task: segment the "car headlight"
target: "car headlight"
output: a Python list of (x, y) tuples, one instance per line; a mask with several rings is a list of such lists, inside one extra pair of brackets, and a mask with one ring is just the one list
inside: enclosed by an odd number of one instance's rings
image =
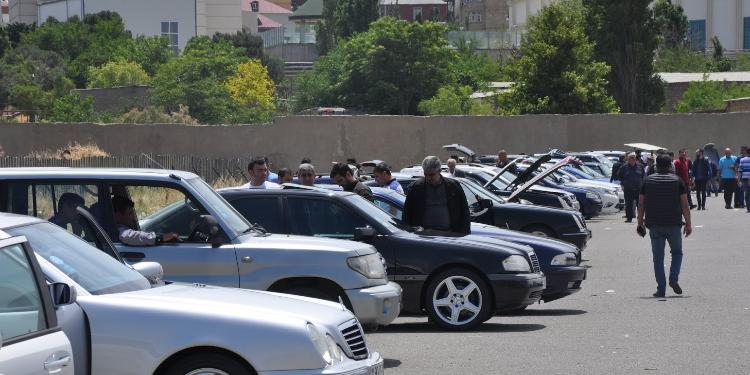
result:
[(505, 271), (516, 272), (530, 272), (531, 268), (529, 263), (526, 258), (520, 255), (511, 255), (503, 260), (502, 264)]
[(586, 198), (598, 201), (601, 200), (598, 194), (597, 194), (593, 192), (587, 192), (586, 194)]
[(378, 252), (372, 254), (348, 258), (347, 262), (350, 268), (370, 279), (380, 279), (386, 276), (385, 266), (381, 256)]
[(343, 353), (341, 349), (336, 342), (330, 335), (326, 334), (326, 341), (328, 349), (331, 354), (332, 364), (336, 364), (343, 361)]
[(332, 364), (333, 358), (326, 338), (324, 334), (320, 331), (318, 327), (311, 323), (307, 323), (307, 328), (308, 334), (315, 348), (321, 356), (325, 363), (329, 365)]
[(566, 266), (577, 265), (577, 256), (573, 253), (563, 253), (565, 254), (560, 254), (552, 258), (551, 265), (554, 266)]

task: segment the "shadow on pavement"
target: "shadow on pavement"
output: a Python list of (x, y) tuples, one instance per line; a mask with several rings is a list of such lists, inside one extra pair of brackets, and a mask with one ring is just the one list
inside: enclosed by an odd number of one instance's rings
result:
[(537, 310), (533, 309), (529, 309), (510, 315), (511, 316), (566, 316), (581, 315), (589, 313), (585, 310), (569, 309), (541, 309)]
[[(383, 333), (449, 333), (449, 331), (444, 330), (433, 324), (426, 322), (411, 322), (409, 323), (391, 324), (385, 327), (381, 327), (376, 334)], [(485, 322), (475, 329), (465, 332), (531, 332), (544, 329), (547, 326), (538, 324), (509, 324), (491, 323)]]
[(669, 295), (671, 296), (661, 297), (645, 296), (639, 297), (640, 299), (647, 300), (659, 300), (678, 299), (682, 299), (691, 298), (691, 296), (687, 295)]
[(400, 360), (394, 359), (384, 359), (384, 368), (386, 369), (391, 368), (395, 368), (400, 366), (402, 362)]

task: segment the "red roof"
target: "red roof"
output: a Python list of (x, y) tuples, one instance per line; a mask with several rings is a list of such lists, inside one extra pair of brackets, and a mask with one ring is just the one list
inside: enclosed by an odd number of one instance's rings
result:
[(258, 8), (259, 8), (257, 13), (262, 14), (292, 14), (292, 11), (270, 2), (266, 0), (242, 0), (242, 10), (248, 12), (252, 11), (250, 3), (253, 1), (258, 1)]
[(281, 24), (261, 14), (258, 14), (258, 29), (261, 30), (265, 30), (279, 27), (283, 26)]

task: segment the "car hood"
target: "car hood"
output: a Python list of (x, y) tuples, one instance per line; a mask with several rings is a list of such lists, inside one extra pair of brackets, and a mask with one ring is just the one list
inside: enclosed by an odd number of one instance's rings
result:
[(287, 318), (292, 320), (307, 321), (334, 327), (353, 318), (352, 314), (340, 304), (312, 298), (246, 289), (229, 288), (199, 284), (174, 283), (166, 286), (130, 292), (86, 297), (82, 298), (84, 309), (86, 299), (98, 305), (103, 304), (169, 311), (175, 310), (190, 311), (198, 313), (240, 317), (246, 316), (255, 318), (282, 319)]
[[(566, 157), (551, 167), (537, 174), (522, 185), (513, 192), (508, 199), (512, 200), (521, 193), (540, 181), (546, 176), (568, 164), (573, 159), (570, 157)], [(542, 164), (547, 157), (542, 157), (520, 174), (517, 179), (524, 175), (528, 176)]]
[(440, 242), (444, 244), (450, 244), (455, 248), (463, 247), (482, 248), (491, 251), (498, 251), (506, 253), (526, 254), (534, 250), (527, 246), (495, 238), (473, 235), (469, 235), (457, 237), (438, 236), (416, 233), (402, 232), (401, 237), (410, 237), (421, 241), (430, 242)]
[(288, 249), (333, 252), (339, 252), (349, 254), (353, 256), (360, 255), (368, 255), (376, 252), (375, 248), (369, 245), (354, 241), (347, 240), (295, 235), (271, 234), (267, 234), (259, 236), (249, 233), (238, 237), (236, 241), (241, 243), (237, 245), (246, 248), (253, 248), (274, 249), (283, 250)]
[(573, 211), (565, 210), (566, 209), (543, 206), (535, 205), (529, 205), (517, 203), (507, 202), (499, 206), (497, 205), (493, 206), (494, 209), (515, 210), (523, 210), (527, 212), (532, 211), (539, 215), (552, 215), (565, 214), (566, 216), (573, 215)]
[(536, 192), (551, 193), (557, 195), (567, 195), (565, 194), (567, 193), (560, 189), (546, 187), (537, 184), (529, 188), (529, 191)]
[(527, 233), (505, 229), (481, 223), (471, 223), (471, 233), (474, 235), (497, 238), (505, 241), (509, 241), (530, 246), (535, 249), (538, 247), (545, 247), (549, 250), (553, 250), (559, 253), (573, 252), (577, 254), (578, 250), (574, 245), (555, 239), (539, 237)]

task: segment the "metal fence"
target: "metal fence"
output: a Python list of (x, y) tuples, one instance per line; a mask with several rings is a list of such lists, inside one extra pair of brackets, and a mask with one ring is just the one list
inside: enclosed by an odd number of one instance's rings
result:
[(297, 29), (290, 29), (283, 26), (258, 33), (263, 41), (264, 48), (268, 48), (281, 45), (290, 44), (316, 44), (316, 38), (315, 29), (311, 27), (306, 27), (300, 31)]
[(469, 44), (473, 49), (484, 50), (495, 50), (510, 49), (519, 45), (523, 37), (523, 32), (519, 31), (513, 32), (470, 31), (452, 31), (447, 34), (448, 39), (451, 44), (456, 45), (461, 42)]
[(47, 159), (23, 156), (8, 156), (0, 157), (0, 168), (57, 167), (100, 168), (152, 168), (189, 171), (196, 174), (211, 184), (220, 179), (225, 179), (229, 178), (243, 181), (248, 180), (245, 171), (250, 158), (208, 158), (179, 155), (152, 155), (143, 154), (139, 155), (98, 157), (91, 157), (74, 160), (68, 159)]

